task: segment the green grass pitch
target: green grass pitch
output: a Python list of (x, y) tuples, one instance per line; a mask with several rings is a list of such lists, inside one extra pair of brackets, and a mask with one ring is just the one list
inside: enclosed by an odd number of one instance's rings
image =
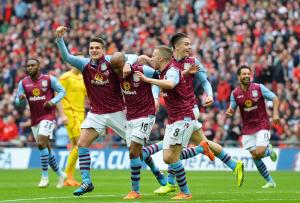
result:
[[(122, 198), (130, 191), (130, 171), (94, 170), (92, 172), (93, 182), (95, 186), (95, 190), (80, 197), (75, 197), (71, 194), (76, 187), (65, 187), (59, 190), (55, 187), (57, 179), (54, 173), (50, 171), (50, 185), (46, 188), (41, 189), (37, 187), (40, 176), (40, 172), (37, 168), (33, 170), (0, 170), (0, 203), (5, 202), (39, 202), (43, 203), (50, 202), (58, 202), (62, 203), (69, 202), (117, 202), (115, 203), (124, 202), (179, 202), (169, 199), (177, 193), (172, 193), (165, 196), (157, 196), (153, 194), (153, 190), (157, 189), (159, 186), (155, 179), (149, 171), (142, 170), (141, 183), (141, 189), (142, 199), (134, 201), (123, 200)], [(186, 202), (253, 202), (257, 203), (262, 202), (300, 202), (300, 176), (299, 172), (270, 172), (277, 184), (277, 187), (273, 189), (260, 189), (265, 182), (257, 172), (245, 172), (245, 178), (244, 185), (240, 188), (236, 186), (235, 177), (231, 172), (203, 172), (201, 171), (195, 172), (187, 171), (187, 178), (190, 189), (193, 195), (193, 199)], [(80, 180), (78, 171), (75, 177)]]

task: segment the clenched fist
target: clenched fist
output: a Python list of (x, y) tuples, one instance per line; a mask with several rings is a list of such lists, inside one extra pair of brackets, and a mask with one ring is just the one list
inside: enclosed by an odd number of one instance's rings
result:
[(59, 26), (56, 30), (56, 34), (57, 38), (59, 38), (63, 37), (63, 36), (67, 30), (67, 27), (63, 26)]

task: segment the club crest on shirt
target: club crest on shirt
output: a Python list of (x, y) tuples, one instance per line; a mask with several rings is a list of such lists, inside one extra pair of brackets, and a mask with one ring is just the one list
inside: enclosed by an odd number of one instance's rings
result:
[(101, 85), (101, 86), (104, 85), (109, 84), (109, 80), (107, 78), (103, 73), (99, 72), (97, 72), (94, 76), (94, 80), (93, 78), (90, 82), (94, 85), (98, 85), (96, 86)]
[(252, 103), (253, 104), (252, 100), (247, 99), (246, 101), (245, 99), (245, 103), (244, 103), (246, 107), (249, 107), (247, 108), (252, 107)]
[(190, 68), (191, 64), (189, 63), (184, 63), (184, 70), (186, 70)]
[(130, 89), (130, 83), (128, 82), (124, 82), (123, 85), (124, 90), (129, 91)]
[(101, 70), (104, 71), (108, 68), (107, 67), (106, 63), (102, 63), (101, 66)]
[(95, 80), (98, 81), (102, 81), (103, 79), (103, 77), (101, 73), (96, 73), (95, 76)]
[(32, 91), (32, 94), (35, 96), (39, 96), (40, 94), (40, 90), (38, 88), (34, 88)]
[(258, 93), (257, 90), (252, 90), (252, 96), (254, 97), (258, 97)]

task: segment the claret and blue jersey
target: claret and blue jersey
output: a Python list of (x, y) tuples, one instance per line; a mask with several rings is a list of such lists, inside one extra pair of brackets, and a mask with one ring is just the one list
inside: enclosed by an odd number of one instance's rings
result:
[[(57, 43), (62, 56), (63, 60), (81, 71), (82, 73), (88, 96), (90, 101), (91, 111), (93, 113), (100, 114), (111, 113), (121, 111), (124, 109), (124, 104), (119, 82), (117, 74), (113, 72), (110, 64), (111, 56), (105, 55), (96, 62), (93, 61), (89, 58), (83, 58), (74, 56), (69, 54), (65, 44), (63, 38), (58, 38)], [(131, 65), (137, 61), (137, 55), (125, 55), (127, 59), (127, 63), (131, 64)]]
[[(21, 105), (26, 105), (25, 100), (20, 100), (18, 95), (25, 94), (30, 107), (32, 125), (38, 124), (42, 120), (55, 120), (55, 105), (49, 109), (44, 108), (44, 103), (50, 101), (56, 105), (65, 95), (65, 91), (64, 89), (56, 78), (52, 76), (41, 74), (37, 80), (33, 80), (28, 76), (19, 82), (16, 100), (16, 104), (20, 106)], [(58, 92), (56, 96), (54, 96), (54, 92)]]
[(249, 135), (259, 131), (263, 129), (269, 130), (270, 127), (268, 115), (266, 111), (265, 99), (270, 100), (268, 101), (273, 101), (276, 96), (274, 93), (267, 89), (264, 85), (255, 83), (250, 83), (249, 87), (248, 87), (247, 91), (243, 91), (240, 86), (236, 88), (232, 91), (230, 99), (230, 105), (235, 111), (238, 106), (241, 112), (243, 126), (242, 127), (242, 133), (245, 135)]

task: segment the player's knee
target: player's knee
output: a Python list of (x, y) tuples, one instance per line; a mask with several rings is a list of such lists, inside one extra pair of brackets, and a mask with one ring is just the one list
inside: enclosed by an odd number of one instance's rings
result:
[(82, 147), (81, 144), (80, 139), (77, 143), (77, 147)]
[(263, 150), (256, 150), (255, 154), (257, 159), (262, 158), (264, 157), (265, 151)]
[(256, 152), (254, 153), (252, 153), (252, 157), (254, 160), (261, 159), (261, 155)]
[(253, 153), (252, 156), (252, 158), (255, 160), (259, 158), (257, 156), (256, 153)]
[(257, 160), (256, 156), (257, 158), (255, 150), (252, 151), (250, 151), (252, 158), (253, 159), (255, 160), (256, 158)]
[(165, 164), (171, 164), (172, 163), (170, 159), (166, 158), (163, 159)]
[(135, 158), (140, 156), (140, 152), (137, 150), (131, 148), (129, 152), (130, 159)]
[(38, 141), (37, 144), (39, 149), (43, 149), (47, 147), (47, 143), (46, 143), (43, 141)]
[(77, 144), (77, 146), (81, 148), (84, 147), (89, 147), (84, 141), (80, 140), (79, 140)]
[(172, 156), (165, 156), (163, 157), (164, 163), (169, 164), (174, 163), (174, 161)]

